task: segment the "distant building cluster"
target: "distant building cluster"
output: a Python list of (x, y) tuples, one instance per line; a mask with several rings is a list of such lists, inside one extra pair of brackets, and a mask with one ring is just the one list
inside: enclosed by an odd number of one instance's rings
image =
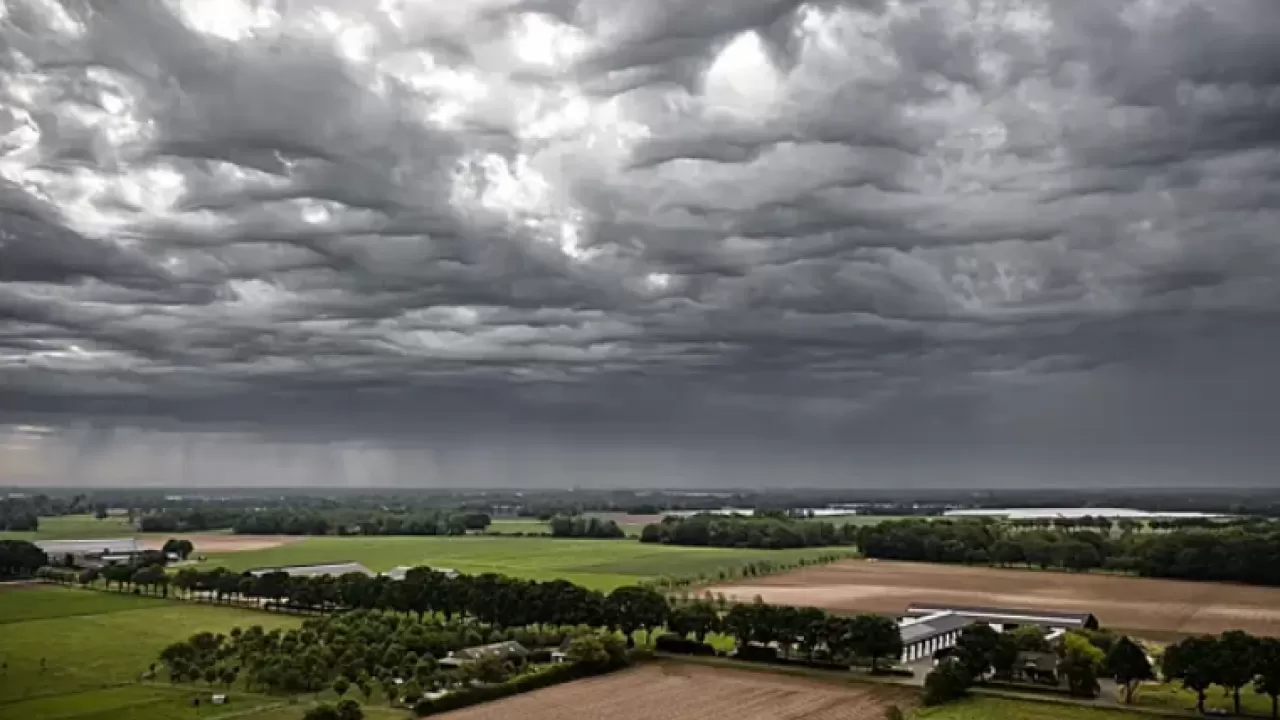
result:
[(353, 573), (358, 573), (372, 578), (377, 574), (359, 562), (341, 562), (339, 563), (328, 563), (259, 568), (248, 570), (249, 574), (255, 577), (276, 573), (284, 573), (292, 577), (317, 577), (327, 575), (335, 577)]
[[(396, 580), (404, 580), (408, 572), (418, 566), (398, 566), (382, 573), (377, 573), (361, 563), (355, 562), (334, 562), (326, 563), (257, 568), (249, 570), (249, 574), (255, 577), (273, 573), (284, 573), (292, 577), (317, 577), (327, 575), (334, 577), (355, 573), (370, 577), (381, 576)], [(449, 568), (432, 567), (434, 571), (453, 577), (457, 576), (457, 571)]]
[[(111, 565), (132, 563), (146, 550), (138, 542), (136, 538), (116, 538), (112, 539), (59, 540), (37, 541), (35, 543), (48, 557), (52, 565), (85, 568), (99, 568)], [(172, 561), (180, 559), (175, 553), (167, 553), (166, 559)]]
[(1077, 507), (1075, 508), (994, 508), (954, 509), (945, 511), (944, 515), (950, 517), (993, 517), (1013, 520), (1076, 519), (1087, 517), (1117, 519), (1130, 519), (1141, 520), (1225, 517), (1219, 514), (1196, 512), (1155, 512), (1125, 508), (1109, 508)]

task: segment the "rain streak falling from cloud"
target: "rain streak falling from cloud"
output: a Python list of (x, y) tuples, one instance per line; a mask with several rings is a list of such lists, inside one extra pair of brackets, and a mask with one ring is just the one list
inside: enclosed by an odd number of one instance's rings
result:
[(64, 482), (442, 484), (845, 484), (1275, 482), (1280, 380), (1280, 16), (1271, 0), (419, 0), (3, 1), (0, 5), (0, 423), (0, 481)]

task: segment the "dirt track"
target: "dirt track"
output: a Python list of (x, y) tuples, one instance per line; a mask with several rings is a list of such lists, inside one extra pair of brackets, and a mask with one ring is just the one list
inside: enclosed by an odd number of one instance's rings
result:
[(235, 552), (267, 549), (297, 542), (306, 538), (291, 536), (225, 535), (212, 534), (208, 535), (181, 534), (173, 536), (149, 537), (140, 542), (145, 549), (161, 549), (165, 541), (172, 537), (189, 540), (193, 543), (197, 554), (206, 554)]
[(1220, 632), (1237, 628), (1261, 635), (1280, 636), (1280, 589), (1248, 586), (1134, 578), (1109, 575), (1027, 571), (928, 564), (853, 560), (786, 574), (708, 588), (712, 592), (745, 602), (759, 594), (766, 602), (816, 607), (849, 612), (900, 613), (912, 602), (1087, 612), (1093, 612), (1104, 626), (1161, 639), (1174, 635)]
[(602, 677), (568, 683), (446, 714), (448, 720), (604, 720), (705, 720), (709, 718), (731, 718), (735, 720), (776, 720), (780, 718), (805, 718), (809, 720), (882, 720), (886, 705), (896, 701), (905, 708), (910, 699), (896, 688), (874, 685), (844, 686), (767, 674), (670, 663), (648, 665)]

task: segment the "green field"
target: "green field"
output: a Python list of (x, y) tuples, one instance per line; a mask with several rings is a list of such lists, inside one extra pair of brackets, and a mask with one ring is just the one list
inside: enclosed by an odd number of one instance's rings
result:
[(1049, 702), (1036, 702), (990, 697), (974, 696), (958, 703), (935, 708), (922, 709), (914, 715), (921, 720), (1135, 720), (1152, 717), (1148, 714)]
[(548, 523), (536, 520), (520, 519), (497, 519), (492, 522), (485, 532), (494, 534), (535, 533), (550, 533), (550, 527)]
[(293, 626), (301, 621), (296, 617), (51, 586), (19, 588), (9, 586), (0, 592), (0, 717), (60, 720), (159, 720), (177, 717), (213, 717), (280, 703), (278, 699), (233, 692), (233, 707), (215, 709), (207, 705), (199, 715), (188, 705), (193, 694), (207, 698), (210, 692), (140, 680), (165, 646), (199, 631), (226, 632), (236, 625)]
[[(15, 623), (37, 620), (107, 614), (121, 611), (172, 607), (166, 602), (150, 597), (119, 593), (109, 593), (66, 591), (56, 591), (50, 587), (33, 587), (20, 592), (14, 591), (0, 593), (0, 627)], [(0, 655), (5, 650), (0, 647)]]
[(270, 549), (210, 555), (203, 566), (243, 570), (260, 567), (357, 561), (376, 571), (384, 571), (399, 565), (445, 567), (468, 573), (492, 572), (536, 580), (565, 579), (588, 587), (606, 590), (652, 578), (706, 575), (713, 580), (721, 568), (735, 568), (757, 561), (791, 562), (849, 550), (840, 548), (818, 548), (787, 550), (759, 550), (648, 545), (628, 540), (581, 540), (509, 537), (312, 537), (299, 542)]
[(137, 531), (129, 523), (126, 516), (113, 515), (100, 520), (90, 515), (65, 515), (67, 516), (43, 517), (39, 518), (39, 529), (34, 532), (22, 532), (0, 531), (0, 539), (50, 540), (67, 539), (92, 539), (107, 538), (136, 535)]
[[(495, 519), (485, 532), (489, 534), (509, 534), (522, 533), (527, 534), (550, 533), (550, 527), (548, 523), (532, 519)], [(620, 523), (619, 527), (630, 537), (638, 537), (643, 529), (644, 524), (628, 523)]]
[[(1196, 694), (1173, 684), (1143, 683), (1135, 695), (1135, 704), (1143, 707), (1172, 709), (1192, 712), (1196, 707)], [(1251, 685), (1241, 690), (1241, 704), (1242, 716), (1271, 718), (1271, 697), (1258, 693)], [(1205, 707), (1210, 710), (1229, 711), (1233, 709), (1233, 701), (1230, 693), (1218, 686), (1213, 686), (1206, 694)]]
[(897, 521), (909, 519), (919, 519), (923, 520), (928, 519), (933, 516), (903, 516), (881, 515), (847, 515), (843, 516), (836, 516), (816, 518), (818, 520), (830, 522), (838, 526), (846, 525), (865, 526), (876, 525), (885, 522)]

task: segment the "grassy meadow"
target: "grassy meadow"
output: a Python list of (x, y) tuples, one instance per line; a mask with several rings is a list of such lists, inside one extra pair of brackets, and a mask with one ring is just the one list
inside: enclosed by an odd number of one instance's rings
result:
[(376, 571), (383, 571), (399, 565), (445, 567), (468, 573), (492, 572), (535, 580), (565, 579), (591, 588), (606, 590), (652, 578), (706, 575), (713, 580), (721, 569), (735, 568), (757, 561), (791, 562), (842, 551), (841, 547), (786, 550), (761, 550), (647, 545), (631, 540), (585, 540), (488, 536), (472, 537), (425, 537), (383, 536), (375, 537), (312, 537), (298, 542), (267, 549), (209, 555), (204, 565), (239, 570), (271, 566), (357, 561)]
[[(531, 534), (550, 533), (550, 523), (528, 518), (512, 519), (499, 518), (494, 520), (485, 532), (489, 534), (509, 535), (517, 533)], [(618, 523), (619, 526), (628, 537), (639, 537), (644, 527), (644, 523)]]
[(225, 632), (236, 626), (259, 624), (267, 628), (293, 626), (301, 621), (297, 617), (50, 586), (23, 587), (3, 586), (0, 599), (0, 717), (37, 718), (48, 720), (161, 720), (178, 717), (216, 717), (279, 704), (281, 700), (233, 691), (232, 705), (216, 708), (205, 702), (199, 713), (188, 704), (194, 695), (208, 699), (209, 692), (174, 686), (162, 681), (143, 681), (141, 677), (165, 646), (199, 631)]
[[(1167, 709), (1183, 711), (1194, 711), (1196, 707), (1196, 696), (1193, 691), (1182, 689), (1179, 684), (1143, 683), (1135, 695), (1135, 705), (1142, 707)], [(1241, 704), (1242, 716), (1265, 718), (1271, 718), (1271, 697), (1259, 693), (1250, 685), (1241, 691)], [(1211, 711), (1231, 711), (1233, 707), (1233, 699), (1229, 692), (1218, 686), (1213, 686), (1206, 694), (1205, 708)]]
[(1153, 717), (1149, 714), (1120, 710), (1099, 708), (1051, 702), (1036, 702), (992, 697), (974, 696), (957, 703), (934, 708), (926, 708), (917, 711), (914, 717), (920, 720), (1134, 720)]
[(100, 520), (88, 514), (47, 517), (39, 517), (39, 528), (36, 532), (0, 531), (0, 539), (45, 540), (97, 539), (137, 535), (137, 531), (130, 524), (125, 515), (111, 515)]

